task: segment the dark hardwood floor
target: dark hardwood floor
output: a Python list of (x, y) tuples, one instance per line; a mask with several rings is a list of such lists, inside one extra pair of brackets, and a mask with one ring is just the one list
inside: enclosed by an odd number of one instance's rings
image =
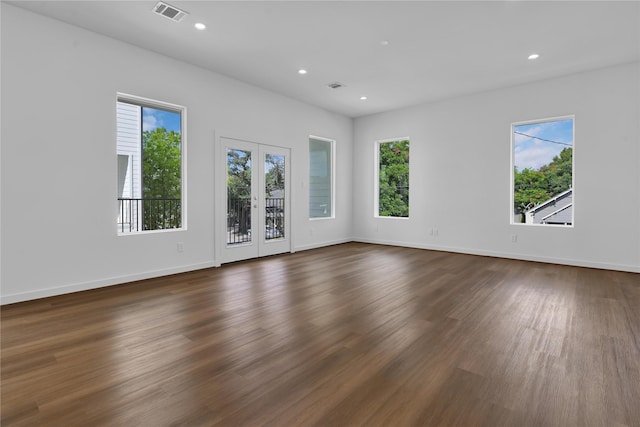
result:
[(638, 274), (553, 265), (413, 249), (353, 243), (228, 265), (222, 267), (6, 306), (1, 308), (1, 426), (254, 426), (406, 426), (640, 426), (640, 278)]

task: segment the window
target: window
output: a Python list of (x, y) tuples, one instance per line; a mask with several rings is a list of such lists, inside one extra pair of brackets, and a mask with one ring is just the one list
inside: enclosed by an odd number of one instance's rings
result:
[(377, 142), (376, 159), (377, 166), (376, 170), (377, 176), (376, 182), (377, 184), (375, 214), (379, 217), (397, 217), (404, 218), (409, 217), (409, 139), (398, 139), (400, 140), (383, 141)]
[(310, 164), (309, 169), (310, 173), (309, 182), (309, 217), (313, 219), (316, 218), (330, 218), (334, 217), (333, 204), (333, 149), (335, 141), (314, 137), (310, 137), (309, 142), (309, 154)]
[(183, 168), (184, 135), (183, 128), (184, 107), (128, 96), (119, 96), (117, 100), (117, 147), (118, 187), (117, 192), (118, 208), (117, 229), (119, 233), (131, 233), (145, 231), (184, 228), (183, 213)]
[(512, 182), (512, 224), (560, 225), (573, 226), (574, 208), (573, 200), (574, 196), (573, 175), (574, 117), (563, 117), (547, 120), (512, 124), (513, 177)]

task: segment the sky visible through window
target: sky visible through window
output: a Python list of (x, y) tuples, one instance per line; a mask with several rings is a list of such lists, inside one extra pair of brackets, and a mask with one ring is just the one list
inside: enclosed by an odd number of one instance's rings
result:
[(181, 129), (180, 113), (145, 107), (142, 110), (143, 121), (142, 125), (143, 127), (143, 131), (152, 131), (157, 128), (164, 128), (168, 131), (174, 131), (179, 133)]
[(519, 172), (525, 169), (537, 170), (542, 166), (549, 164), (555, 156), (558, 156), (563, 149), (573, 147), (573, 119), (552, 121), (514, 126), (514, 164)]

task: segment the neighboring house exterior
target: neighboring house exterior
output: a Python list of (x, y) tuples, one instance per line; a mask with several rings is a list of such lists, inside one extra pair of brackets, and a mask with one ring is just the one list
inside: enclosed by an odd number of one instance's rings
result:
[(141, 106), (121, 102), (117, 102), (117, 146), (118, 168), (118, 218), (117, 223), (119, 232), (125, 232), (141, 229), (142, 217), (137, 210), (137, 204), (132, 204), (130, 200), (120, 200), (124, 199), (142, 199), (142, 166), (141, 162), (142, 110)]
[(525, 212), (525, 223), (530, 224), (545, 224), (568, 225), (572, 225), (573, 221), (573, 189), (570, 189), (546, 201), (541, 203), (529, 210)]

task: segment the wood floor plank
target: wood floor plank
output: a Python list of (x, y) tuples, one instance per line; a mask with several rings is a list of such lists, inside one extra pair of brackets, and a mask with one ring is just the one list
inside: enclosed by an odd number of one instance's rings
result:
[(232, 264), (214, 268), (1, 307), (1, 422), (3, 426), (388, 426), (640, 426), (640, 274), (627, 273), (369, 244), (352, 243)]

